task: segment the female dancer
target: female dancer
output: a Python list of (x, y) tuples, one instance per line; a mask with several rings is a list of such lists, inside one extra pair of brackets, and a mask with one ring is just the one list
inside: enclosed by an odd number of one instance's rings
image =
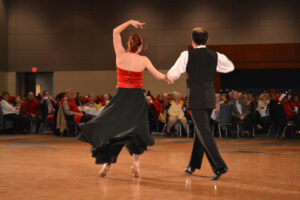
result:
[(142, 79), (145, 68), (158, 80), (167, 80), (165, 75), (156, 70), (149, 59), (145, 56), (138, 55), (142, 50), (144, 43), (143, 39), (137, 34), (130, 35), (127, 51), (123, 48), (120, 33), (130, 25), (142, 29), (144, 24), (138, 21), (130, 20), (113, 29), (113, 44), (116, 56), (117, 74), (118, 82), (117, 91), (111, 102), (107, 105), (99, 116), (88, 122), (80, 125), (81, 133), (79, 140), (87, 142), (92, 145), (92, 156), (96, 158), (96, 164), (104, 164), (100, 171), (99, 175), (103, 177), (107, 174), (111, 164), (116, 162), (119, 153), (125, 144), (130, 154), (133, 155), (134, 161), (130, 171), (135, 178), (140, 176), (139, 163), (139, 155), (146, 150), (148, 145), (154, 145), (154, 140), (150, 135), (147, 112), (147, 104), (142, 89)]

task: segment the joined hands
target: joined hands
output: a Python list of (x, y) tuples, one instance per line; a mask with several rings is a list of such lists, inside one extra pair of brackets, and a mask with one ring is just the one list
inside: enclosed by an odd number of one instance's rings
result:
[(167, 75), (165, 75), (164, 80), (167, 81), (167, 82), (169, 85), (174, 83), (169, 79)]

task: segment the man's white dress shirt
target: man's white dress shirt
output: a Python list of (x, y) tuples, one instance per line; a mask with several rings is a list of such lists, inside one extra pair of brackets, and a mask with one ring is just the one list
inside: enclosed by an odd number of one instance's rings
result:
[(4, 99), (0, 101), (2, 102), (0, 102), (3, 115), (12, 114), (17, 114), (17, 110), (10, 104), (5, 100)]
[[(188, 51), (183, 51), (175, 63), (169, 71), (168, 70), (167, 76), (168, 78), (172, 83), (179, 78), (182, 73), (186, 72), (186, 69), (188, 61)], [(216, 71), (222, 73), (226, 73), (230, 72), (234, 70), (234, 66), (233, 64), (225, 55), (218, 52), (217, 51), (217, 56), (218, 58)], [(204, 45), (200, 45), (196, 47), (199, 48), (206, 48), (206, 46)]]

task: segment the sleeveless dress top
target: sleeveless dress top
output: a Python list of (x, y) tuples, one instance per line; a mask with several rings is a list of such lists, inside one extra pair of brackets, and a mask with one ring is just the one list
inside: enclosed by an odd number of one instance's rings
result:
[(142, 88), (143, 77), (144, 71), (140, 72), (137, 72), (125, 70), (118, 67), (117, 68), (117, 79), (118, 81), (117, 88), (138, 88), (142, 89), (143, 87)]

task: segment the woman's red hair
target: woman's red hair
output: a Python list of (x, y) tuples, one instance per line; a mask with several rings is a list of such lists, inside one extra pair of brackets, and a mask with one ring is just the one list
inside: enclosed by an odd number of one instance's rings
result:
[(144, 39), (139, 35), (140, 34), (135, 33), (131, 35), (128, 42), (128, 48), (127, 50), (131, 52), (136, 52), (141, 45), (143, 45), (145, 50), (145, 45), (146, 47)]

